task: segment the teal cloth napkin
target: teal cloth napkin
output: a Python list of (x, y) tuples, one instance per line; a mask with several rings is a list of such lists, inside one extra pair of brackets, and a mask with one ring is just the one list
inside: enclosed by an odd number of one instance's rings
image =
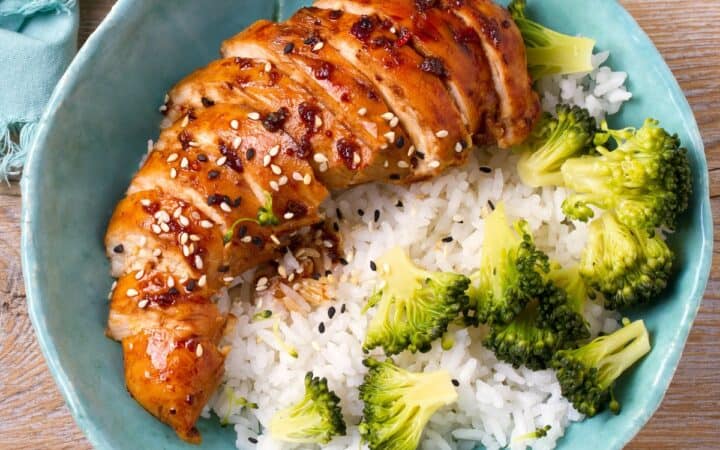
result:
[(67, 67), (76, 51), (78, 16), (75, 0), (0, 0), (0, 179), (6, 179), (10, 175), (19, 174), (36, 127), (42, 113), (57, 82)]

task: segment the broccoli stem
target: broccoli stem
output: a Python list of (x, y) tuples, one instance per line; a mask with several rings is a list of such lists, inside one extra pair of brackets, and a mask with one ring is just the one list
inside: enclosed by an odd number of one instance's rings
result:
[[(611, 354), (603, 359), (601, 367), (599, 368), (601, 384), (604, 388), (609, 388), (616, 379), (637, 361), (651, 350), (648, 333), (642, 321), (637, 321), (624, 327), (615, 334), (608, 336), (607, 343), (608, 347), (607, 352)], [(632, 339), (628, 345), (627, 342)]]

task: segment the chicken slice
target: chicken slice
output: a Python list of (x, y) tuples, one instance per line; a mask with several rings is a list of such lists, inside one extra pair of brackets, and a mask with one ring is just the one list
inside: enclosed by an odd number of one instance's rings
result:
[(519, 30), (506, 9), (489, 0), (467, 0), (460, 2), (452, 0), (444, 0), (442, 5), (446, 10), (451, 10), (469, 26), (475, 30), (479, 36), (490, 66), (495, 87), (499, 97), (500, 116), (499, 121), (504, 131), (497, 141), (501, 148), (507, 148), (523, 142), (531, 132), (540, 114), (540, 105), (538, 97), (532, 88), (532, 81), (528, 73), (524, 43)]
[(269, 113), (261, 115), (261, 121), (266, 130), (273, 132), (279, 129), (284, 131), (295, 141), (298, 155), (306, 157), (319, 153), (325, 158), (308, 158), (310, 163), (322, 184), (331, 189), (344, 187), (383, 175), (377, 173), (379, 169), (385, 171), (376, 153), (350, 131), (343, 121), (339, 121), (330, 109), (323, 107), (305, 87), (279, 70), (277, 66), (262, 60), (234, 57), (215, 61), (206, 67), (195, 72), (177, 84), (169, 93), (165, 107), (167, 122), (174, 122), (205, 108), (212, 108), (216, 104), (244, 104)]
[(333, 48), (316, 39), (308, 28), (285, 23), (279, 24), (261, 20), (238, 35), (223, 43), (222, 53), (226, 56), (241, 56), (267, 59), (307, 88), (323, 107), (330, 108), (335, 116), (355, 132), (358, 141), (367, 144), (354, 151), (353, 141), (334, 145), (339, 154), (359, 153), (359, 168), (352, 180), (346, 180), (345, 186), (376, 180), (388, 180), (392, 182), (409, 182), (408, 176), (412, 175), (411, 167), (416, 163), (411, 152), (412, 143), (399, 121), (394, 116), (373, 83), (346, 61), (344, 57)]
[(435, 75), (444, 81), (457, 103), (470, 130), (480, 136), (475, 140), (483, 142), (495, 142), (493, 131), (497, 132), (495, 122), (497, 100), (490, 70), (477, 34), (453, 14), (437, 9), (419, 10), (413, 0), (319, 0), (314, 3), (315, 7), (334, 10), (340, 10), (357, 15), (371, 15), (376, 14), (392, 23), (391, 32), (399, 37), (400, 42), (407, 41), (424, 57), (422, 68), (427, 72)]
[(376, 89), (380, 91), (413, 140), (418, 152), (425, 157), (415, 168), (416, 180), (439, 174), (443, 169), (464, 163), (468, 152), (462, 151), (471, 145), (471, 136), (451, 95), (438, 77), (422, 70), (423, 58), (409, 46), (400, 44), (399, 39), (390, 32), (391, 24), (376, 16), (357, 16), (352, 14), (314, 8), (305, 8), (298, 11), (287, 23), (302, 25), (311, 30), (315, 37), (335, 49), (359, 70), (372, 80)]

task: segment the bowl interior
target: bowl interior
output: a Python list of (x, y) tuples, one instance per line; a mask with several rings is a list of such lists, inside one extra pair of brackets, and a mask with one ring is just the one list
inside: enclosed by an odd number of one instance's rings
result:
[[(103, 336), (107, 312), (106, 296), (112, 281), (102, 245), (104, 231), (115, 204), (121, 198), (149, 140), (157, 137), (160, 117), (157, 110), (167, 89), (187, 73), (217, 57), (220, 42), (258, 19), (286, 16), (306, 1), (215, 0), (211, 2), (146, 0), (120, 0), (98, 32), (88, 41), (59, 85), (43, 122), (23, 180), (23, 261), (31, 316), (49, 366), (78, 423), (97, 447), (119, 449), (164, 449), (197, 448), (181, 443), (170, 429), (156, 421), (128, 396), (123, 380), (121, 347)], [(668, 290), (654, 306), (630, 313), (629, 317), (645, 319), (652, 336), (654, 350), (624, 380), (617, 394), (623, 405), (622, 417), (606, 414), (570, 427), (558, 448), (619, 449), (638, 431), (658, 406), (671, 379), (702, 296), (709, 271), (712, 236), (706, 165), (702, 143), (693, 115), (677, 83), (649, 39), (626, 12), (614, 1), (577, 0), (583, 6), (570, 8), (563, 0), (530, 1), (531, 15), (559, 30), (596, 37), (599, 49), (612, 50), (611, 67), (630, 72), (629, 87), (635, 97), (614, 120), (619, 123), (638, 125), (649, 115), (660, 119), (664, 127), (678, 132), (691, 157), (695, 178), (695, 190), (690, 211), (671, 240), (681, 267)], [(231, 427), (223, 428), (214, 420), (202, 420), (199, 425), (206, 449), (232, 448), (236, 437)]]

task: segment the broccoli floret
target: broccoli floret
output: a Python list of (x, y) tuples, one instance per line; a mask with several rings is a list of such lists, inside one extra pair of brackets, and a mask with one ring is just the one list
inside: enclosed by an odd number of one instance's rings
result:
[(521, 32), (526, 48), (528, 67), (531, 76), (535, 79), (548, 75), (590, 72), (593, 68), (591, 59), (595, 41), (589, 38), (570, 36), (552, 30), (526, 17), (526, 0), (513, 0), (508, 7), (510, 14)]
[(328, 389), (326, 378), (314, 377), (312, 372), (308, 372), (305, 377), (305, 394), (303, 399), (298, 403), (277, 412), (271, 420), (269, 430), (274, 439), (290, 442), (326, 444), (336, 435), (346, 435), (346, 427), (339, 404), (340, 400), (336, 394)]
[(583, 340), (590, 337), (589, 325), (583, 315), (585, 305), (588, 295), (586, 283), (581, 276), (578, 267), (562, 268), (556, 264), (548, 274), (548, 278), (558, 291), (553, 295), (545, 296), (540, 305), (540, 312), (545, 324), (562, 335), (564, 340), (571, 341)]
[(517, 149), (525, 150), (517, 165), (519, 176), (524, 183), (532, 187), (553, 186), (563, 186), (563, 177), (560, 171), (562, 164), (569, 158), (579, 156), (591, 147), (596, 127), (595, 121), (585, 109), (576, 106), (558, 105), (556, 109), (557, 114), (556, 118), (548, 114), (544, 115), (527, 141)]
[(609, 403), (610, 410), (617, 414), (620, 410), (620, 405), (614, 397), (612, 392), (615, 381), (632, 365), (650, 351), (649, 337), (643, 321), (639, 320), (629, 324), (609, 335), (603, 336), (578, 349), (559, 351), (552, 360), (552, 366), (555, 370), (562, 389), (563, 395), (571, 401), (577, 410), (592, 417)]
[(621, 223), (613, 213), (608, 212), (590, 224), (588, 241), (582, 255), (579, 270), (591, 288), (603, 294), (605, 306), (610, 309), (623, 309), (651, 300), (665, 288), (672, 271), (674, 255), (662, 238), (657, 234), (652, 235), (644, 230), (632, 228)]
[[(692, 183), (689, 163), (686, 150), (681, 148), (679, 139), (661, 128), (657, 120), (647, 119), (641, 129), (610, 130), (603, 124), (603, 131), (595, 136), (597, 156), (587, 156), (566, 160), (561, 169), (565, 186), (576, 192), (563, 202), (563, 211), (571, 218), (586, 221), (594, 215), (590, 206), (615, 211), (620, 221), (631, 227), (652, 230), (662, 226), (674, 228), (679, 215), (687, 209)], [(617, 147), (610, 151), (604, 145), (611, 139)]]
[(469, 284), (469, 279), (463, 275), (452, 273), (426, 271), (416, 266), (403, 249), (395, 248), (388, 252), (378, 261), (377, 266), (389, 269), (381, 271), (381, 277), (385, 282), (384, 286), (370, 297), (367, 308), (377, 305), (378, 309), (369, 324), (363, 348), (367, 351), (376, 347), (382, 347), (387, 355), (393, 355), (405, 350), (424, 352), (430, 350), (432, 341), (442, 336), (447, 330), (449, 324), (463, 311), (467, 310), (468, 298), (465, 293)]
[(469, 321), (473, 323), (508, 323), (522, 310), (529, 300), (543, 293), (545, 288), (544, 276), (550, 268), (547, 256), (535, 247), (526, 223), (521, 221), (516, 223), (513, 230), (508, 224), (503, 203), (499, 203), (493, 212), (486, 217), (484, 233), (486, 238), (483, 243), (480, 265), (479, 269), (471, 275), (471, 284), (468, 291), (471, 307), (467, 314)]
[[(555, 352), (567, 345), (564, 337), (545, 322), (541, 315), (539, 305), (541, 300), (533, 299), (525, 307), (509, 324), (496, 324), (492, 325), (488, 334), (483, 341), (484, 346), (494, 352), (497, 358), (518, 367), (523, 365), (534, 370), (541, 370), (546, 368)], [(547, 285), (548, 295), (558, 295), (558, 291)]]
[(433, 414), (441, 407), (454, 403), (458, 398), (450, 375), (446, 370), (428, 373), (413, 373), (397, 367), (390, 358), (382, 362), (369, 358), (363, 362), (369, 369), (360, 388), (360, 398), (364, 403), (363, 418), (359, 428), (364, 441), (368, 444), (370, 449), (415, 450), (418, 445), (425, 426)]

